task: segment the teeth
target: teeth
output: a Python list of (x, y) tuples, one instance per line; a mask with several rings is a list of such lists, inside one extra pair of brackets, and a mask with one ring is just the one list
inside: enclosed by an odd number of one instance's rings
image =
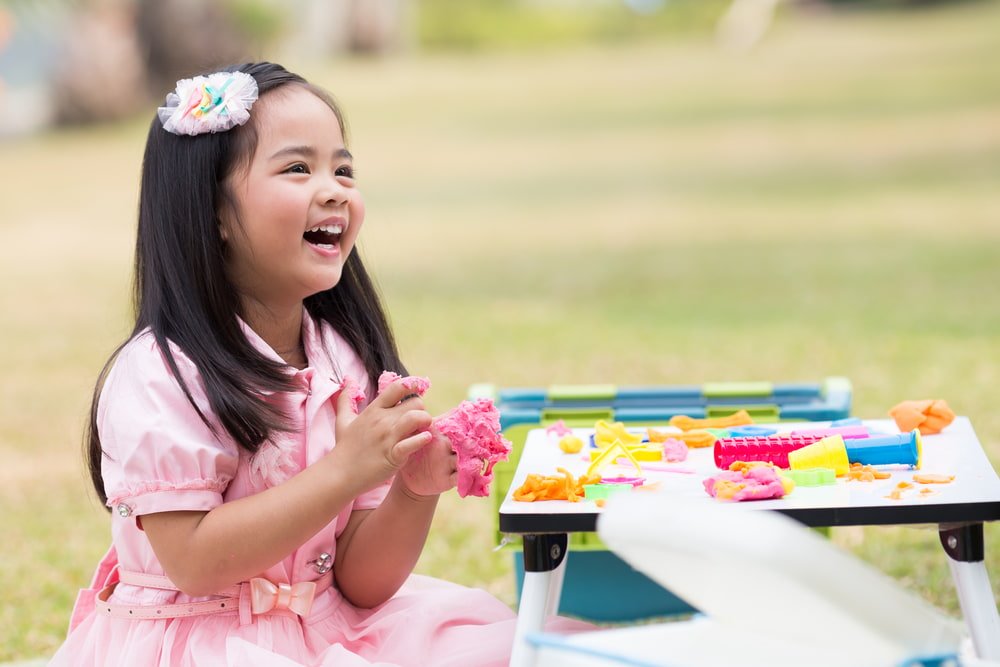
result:
[(313, 227), (307, 230), (307, 232), (322, 232), (330, 234), (343, 234), (343, 225), (322, 225)]

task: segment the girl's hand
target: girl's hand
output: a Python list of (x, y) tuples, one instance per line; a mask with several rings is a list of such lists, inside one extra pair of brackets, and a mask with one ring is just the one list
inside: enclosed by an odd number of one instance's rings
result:
[(424, 409), (422, 400), (405, 387), (401, 381), (396, 381), (386, 388), (357, 416), (352, 409), (351, 392), (342, 387), (337, 399), (336, 430), (336, 445), (330, 454), (351, 470), (350, 479), (359, 486), (359, 493), (373, 488), (398, 472), (413, 454), (433, 441), (433, 437), (429, 430), (432, 418)]
[(411, 494), (417, 496), (428, 496), (437, 495), (456, 486), (457, 482), (457, 457), (448, 438), (433, 430), (433, 439), (426, 445), (411, 455), (405, 465), (400, 469), (399, 478)]

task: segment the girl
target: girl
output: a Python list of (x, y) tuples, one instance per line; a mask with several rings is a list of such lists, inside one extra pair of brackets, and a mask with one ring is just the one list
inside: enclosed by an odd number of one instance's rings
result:
[(515, 617), (504, 604), (482, 592), (410, 574), (423, 546), (439, 494), (455, 486), (455, 459), (447, 440), (428, 432), (432, 417), (398, 380), (356, 415), (351, 403), (360, 391), (370, 397), (382, 369), (406, 375), (378, 297), (357, 253), (352, 252), (365, 217), (340, 112), (327, 94), (279, 66), (260, 62), (180, 82), (150, 127), (143, 164), (135, 270), (136, 324), (105, 369), (94, 395), (87, 459), (96, 492), (112, 511), (112, 547), (74, 609), (68, 638), (51, 665), (373, 665), (505, 665), (510, 653)]

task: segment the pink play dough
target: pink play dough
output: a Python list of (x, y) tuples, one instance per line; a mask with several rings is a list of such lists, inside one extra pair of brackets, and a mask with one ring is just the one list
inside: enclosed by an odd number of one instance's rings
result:
[(351, 401), (352, 408), (355, 414), (359, 414), (360, 412), (361, 406), (367, 397), (359, 384), (353, 381), (349, 383), (345, 383), (349, 392), (349, 397)]
[(388, 386), (398, 380), (402, 380), (405, 387), (414, 393), (422, 396), (429, 388), (431, 384), (428, 378), (417, 376), (411, 376), (403, 377), (391, 371), (383, 371), (378, 380), (378, 393), (381, 393)]
[(500, 434), (500, 418), (499, 411), (490, 399), (481, 398), (475, 401), (464, 401), (455, 408), (434, 421), (434, 428), (447, 437), (457, 455), (458, 478), (457, 489), (460, 496), (488, 496), (489, 485), (493, 478), (493, 467), (496, 462), (506, 460), (511, 450), (511, 443)]
[(745, 473), (738, 471), (725, 471), (704, 480), (705, 491), (714, 497), (717, 496), (716, 482), (728, 482), (744, 486), (728, 499), (735, 501), (758, 500), (784, 497), (785, 493), (784, 487), (778, 474), (772, 467), (758, 467), (749, 470)]
[(680, 462), (685, 461), (688, 455), (688, 447), (686, 443), (677, 439), (671, 438), (662, 443), (663, 449), (663, 460), (670, 462)]

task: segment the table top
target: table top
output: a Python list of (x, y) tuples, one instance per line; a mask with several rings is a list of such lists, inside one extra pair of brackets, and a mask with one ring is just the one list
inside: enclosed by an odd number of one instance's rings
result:
[[(872, 482), (849, 481), (840, 477), (833, 486), (797, 487), (783, 499), (726, 503), (736, 511), (771, 510), (785, 514), (809, 526), (881, 525), (890, 524), (947, 524), (1000, 520), (1000, 480), (985, 454), (968, 417), (959, 417), (939, 434), (923, 436), (923, 464), (919, 472), (903, 466), (881, 466), (881, 470), (891, 473), (891, 478)], [(562, 466), (575, 476), (584, 473), (589, 465), (589, 455), (562, 453), (556, 439), (540, 428), (530, 432), (508, 493), (499, 510), (499, 530), (509, 533), (553, 533), (595, 531), (600, 508), (591, 500), (518, 502), (512, 499), (512, 492), (522, 484), (529, 473), (552, 475)], [(714, 463), (712, 447), (690, 450), (686, 461), (675, 464), (657, 463), (677, 470), (672, 472), (645, 469), (646, 484), (661, 483), (655, 492), (667, 503), (674, 501), (716, 503), (704, 490), (703, 480), (719, 472)], [(924, 485), (917, 484), (896, 500), (887, 497), (900, 481), (911, 481), (915, 472), (955, 475), (952, 483), (927, 485), (935, 493), (919, 494)], [(865, 420), (863, 424), (878, 433), (900, 433), (893, 420)], [(773, 426), (783, 431), (824, 427), (824, 422), (784, 423)], [(602, 470), (603, 476), (636, 475), (632, 466), (609, 465)], [(574, 434), (587, 442), (594, 429), (574, 429)], [(629, 424), (627, 430), (642, 433), (646, 429)], [(671, 429), (655, 427), (663, 432)]]

